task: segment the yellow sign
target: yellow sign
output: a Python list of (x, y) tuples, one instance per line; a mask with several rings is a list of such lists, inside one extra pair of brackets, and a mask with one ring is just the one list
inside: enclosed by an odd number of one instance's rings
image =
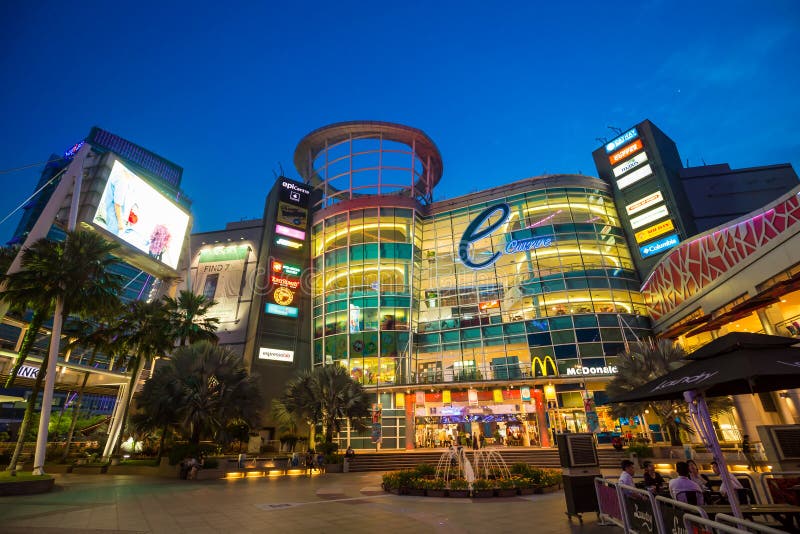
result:
[[(552, 371), (551, 375), (558, 375), (557, 367), (552, 357), (548, 355), (543, 358), (534, 357), (532, 361), (532, 368), (533, 376), (548, 376), (548, 363), (550, 364), (550, 368)], [(539, 374), (537, 374), (537, 364), (539, 369)]]
[(395, 404), (396, 408), (404, 408), (405, 406), (405, 394), (401, 392), (397, 392), (395, 396), (396, 400)]
[(448, 390), (443, 390), (442, 393), (442, 402), (445, 403), (450, 403), (452, 402), (451, 397), (451, 392)]
[(671, 219), (669, 219), (649, 227), (635, 234), (635, 238), (638, 244), (645, 241), (668, 232), (674, 229), (674, 225)]

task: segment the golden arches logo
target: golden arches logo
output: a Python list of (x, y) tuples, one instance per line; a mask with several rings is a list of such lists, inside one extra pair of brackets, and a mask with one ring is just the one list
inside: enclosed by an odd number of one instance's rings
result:
[[(548, 376), (548, 362), (552, 371), (551, 375), (558, 375), (557, 367), (552, 357), (548, 355), (543, 358), (538, 357), (534, 357), (532, 361), (532, 370), (533, 376)], [(536, 371), (538, 363), (539, 373), (538, 375)]]

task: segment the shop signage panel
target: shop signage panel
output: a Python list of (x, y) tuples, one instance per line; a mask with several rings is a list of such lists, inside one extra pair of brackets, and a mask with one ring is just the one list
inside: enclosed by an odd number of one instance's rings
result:
[(274, 349), (261, 347), (259, 350), (259, 359), (274, 360), (274, 361), (293, 362), (294, 351)]
[(653, 174), (651, 166), (649, 164), (645, 164), (644, 166), (628, 174), (616, 182), (618, 189), (621, 190), (639, 181), (652, 175)]
[(282, 235), (294, 238), (301, 240), (305, 240), (305, 232), (303, 231), (279, 224), (276, 224), (276, 233)]
[(616, 374), (618, 370), (617, 366), (599, 366), (595, 367), (571, 367), (567, 369), (567, 376), (584, 375), (601, 375)]
[(285, 179), (281, 181), (280, 199), (290, 202), (297, 205), (307, 206), (310, 198), (310, 186), (305, 184)]
[(276, 239), (276, 244), (282, 246), (294, 249), (302, 248), (303, 244), (292, 240), (280, 237)]
[(282, 274), (287, 276), (298, 277), (301, 273), (300, 267), (293, 265), (287, 264), (281, 261), (277, 260), (272, 260), (272, 268), (274, 273)]
[(18, 377), (33, 379), (38, 378), (39, 368), (32, 366), (26, 365), (22, 365), (18, 371), (17, 374)]
[(632, 155), (638, 152), (643, 149), (643, 145), (641, 140), (637, 139), (636, 141), (626, 146), (613, 154), (609, 157), (609, 161), (612, 166), (617, 164)]
[(668, 219), (645, 229), (635, 234), (635, 238), (638, 244), (644, 242), (671, 231), (674, 230), (674, 225), (672, 220)]
[(498, 300), (493, 300), (489, 301), (481, 302), (479, 304), (479, 310), (483, 311), (500, 307), (500, 301)]
[(640, 253), (643, 259), (644, 258), (664, 252), (674, 247), (680, 243), (680, 241), (677, 234), (673, 234), (659, 240), (640, 247)]
[(661, 190), (646, 196), (630, 204), (626, 205), (626, 211), (629, 216), (654, 205), (664, 200)]
[(612, 171), (614, 173), (615, 179), (626, 173), (643, 164), (648, 161), (648, 157), (645, 151), (639, 154), (619, 165), (613, 168)]
[(618, 137), (613, 140), (606, 145), (606, 152), (610, 154), (622, 145), (638, 137), (638, 132), (636, 128), (632, 128)]
[(304, 229), (307, 224), (308, 213), (307, 209), (284, 202), (280, 201), (278, 207), (277, 222)]
[(631, 218), (630, 221), (631, 227), (635, 229), (657, 220), (668, 215), (669, 213), (667, 208), (664, 204), (641, 215)]
[(294, 318), (298, 317), (299, 312), (298, 308), (280, 305), (271, 303), (267, 303), (265, 309), (266, 313), (281, 316)]

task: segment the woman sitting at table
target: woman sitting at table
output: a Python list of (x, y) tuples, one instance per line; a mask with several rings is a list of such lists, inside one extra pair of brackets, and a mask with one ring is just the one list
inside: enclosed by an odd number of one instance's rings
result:
[[(737, 498), (740, 504), (754, 504), (756, 501), (751, 489), (743, 487), (741, 483), (736, 477), (731, 474), (732, 482), (732, 489), (736, 492)], [(721, 494), (723, 502), (728, 503), (729, 501), (729, 492), (726, 481), (722, 478), (719, 492)], [(719, 467), (716, 461), (712, 461), (711, 464), (713, 472), (717, 475), (721, 476)]]
[(703, 492), (698, 484), (689, 479), (689, 467), (687, 462), (680, 461), (676, 465), (676, 470), (678, 477), (669, 481), (669, 490), (672, 498), (678, 501), (686, 503), (690, 503), (690, 499), (695, 501), (687, 495), (693, 493), (697, 501), (690, 504), (704, 505)]
[(694, 460), (688, 460), (687, 462), (689, 469), (689, 479), (698, 484), (703, 492), (711, 491), (707, 484), (707, 480), (699, 473), (699, 468)]

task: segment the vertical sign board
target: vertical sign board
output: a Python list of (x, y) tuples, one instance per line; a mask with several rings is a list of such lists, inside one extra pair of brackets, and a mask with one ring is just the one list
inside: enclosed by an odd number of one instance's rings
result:
[(265, 312), (269, 314), (292, 318), (296, 318), (300, 315), (298, 305), (301, 289), (300, 280), (302, 272), (299, 266), (303, 264), (305, 260), (302, 248), (307, 238), (308, 208), (310, 200), (311, 186), (281, 177), (278, 185), (279, 189), (275, 227), (276, 236), (272, 254), (278, 258), (273, 259), (266, 283), (267, 289)]
[(372, 443), (377, 443), (381, 442), (382, 438), (382, 405), (375, 403), (372, 407), (372, 424), (371, 439)]

